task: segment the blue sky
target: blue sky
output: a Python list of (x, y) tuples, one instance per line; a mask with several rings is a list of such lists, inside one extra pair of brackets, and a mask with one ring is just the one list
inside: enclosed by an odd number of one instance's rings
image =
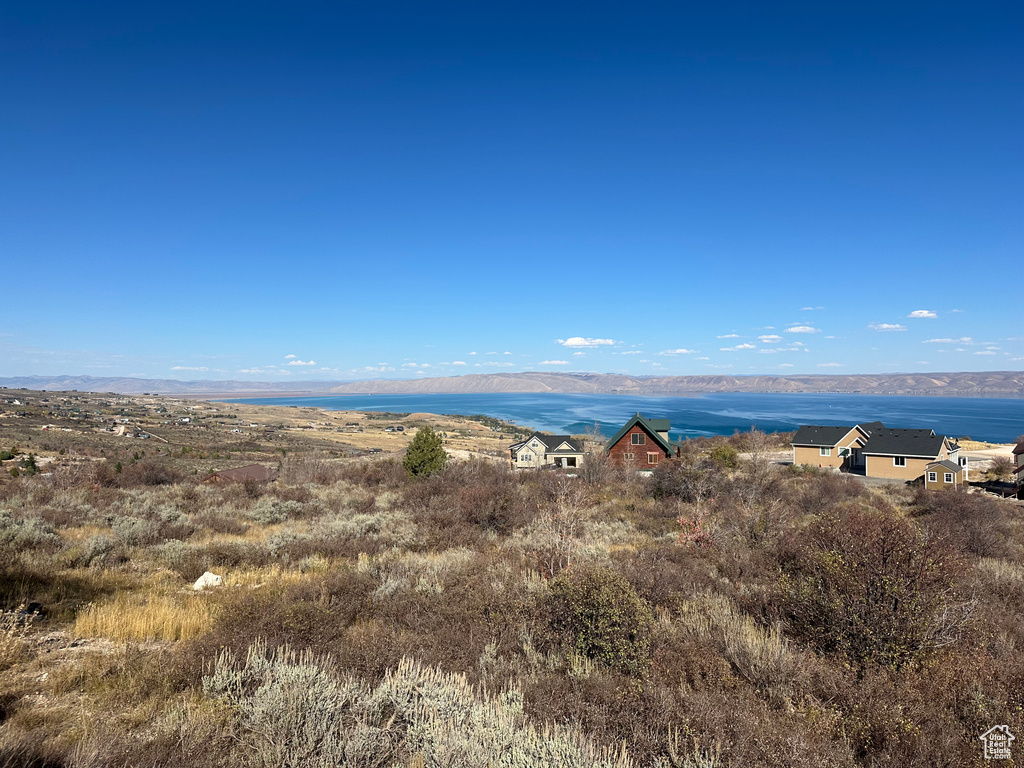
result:
[(5, 3), (0, 21), (0, 375), (75, 374), (194, 379), (348, 379), (532, 370), (580, 370), (637, 374), (757, 374), (1024, 369), (1021, 255), (1024, 242), (1024, 12), (1011, 3), (788, 4), (404, 3)]

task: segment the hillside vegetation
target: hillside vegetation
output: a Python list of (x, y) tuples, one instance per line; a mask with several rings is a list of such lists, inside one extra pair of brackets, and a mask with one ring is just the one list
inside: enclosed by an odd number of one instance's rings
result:
[[(1024, 734), (1024, 532), (1020, 505), (971, 494), (863, 484), (854, 478), (775, 465), (766, 458), (775, 438), (755, 433), (689, 443), (681, 461), (660, 466), (651, 478), (618, 472), (597, 455), (574, 477), (535, 471), (516, 473), (488, 459), (452, 460), (442, 471), (413, 477), (399, 457), (332, 456), (312, 445), (287, 450), (276, 483), (201, 484), (165, 456), (150, 455), (114, 473), (103, 460), (65, 472), (58, 457), (49, 475), (8, 475), (0, 493), (0, 766), (107, 766), (370, 766), (414, 768), (449, 766), (652, 766), (967, 766), (984, 764), (979, 736), (994, 724)], [(207, 570), (223, 577), (223, 585), (196, 593), (191, 584)]]

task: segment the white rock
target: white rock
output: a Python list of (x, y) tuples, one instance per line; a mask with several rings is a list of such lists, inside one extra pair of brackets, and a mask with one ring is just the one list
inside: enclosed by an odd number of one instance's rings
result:
[(194, 591), (202, 591), (207, 588), (220, 586), (224, 583), (222, 577), (207, 571), (197, 580), (193, 586)]

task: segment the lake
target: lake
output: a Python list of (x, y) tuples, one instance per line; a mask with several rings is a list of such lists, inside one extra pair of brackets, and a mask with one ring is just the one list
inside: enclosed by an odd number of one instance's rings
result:
[(796, 430), (801, 424), (838, 425), (880, 421), (891, 427), (933, 428), (938, 434), (1007, 443), (1024, 433), (1024, 399), (920, 397), (847, 394), (776, 394), (727, 393), (680, 397), (536, 393), (487, 394), (376, 395), (232, 398), (222, 402), (311, 407), (332, 410), (391, 412), (424, 412), (442, 414), (481, 414), (520, 424), (529, 428), (557, 433), (580, 434), (597, 424), (604, 435), (610, 436), (635, 413), (672, 420), (672, 438), (725, 435), (755, 427), (767, 432)]

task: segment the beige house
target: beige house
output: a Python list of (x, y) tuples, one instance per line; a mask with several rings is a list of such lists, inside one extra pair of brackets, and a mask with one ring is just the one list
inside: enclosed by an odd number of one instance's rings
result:
[[(957, 443), (928, 429), (901, 429), (885, 427), (880, 421), (851, 426), (801, 426), (792, 440), (795, 464), (834, 468), (863, 474), (868, 477), (912, 481), (924, 477), (929, 465), (938, 462), (949, 462), (957, 467), (953, 482), (960, 484), (966, 481), (966, 470), (959, 456), (959, 447)], [(940, 474), (944, 480), (944, 469)]]
[(869, 435), (861, 426), (801, 426), (791, 442), (793, 450), (793, 464), (806, 465), (839, 469), (849, 469), (862, 464), (860, 452), (867, 443)]
[(862, 449), (865, 465), (865, 476), (898, 479), (910, 481), (922, 478), (931, 463), (948, 461), (959, 467), (959, 445), (945, 436), (935, 434), (933, 430), (923, 429), (897, 429), (883, 428), (872, 431), (867, 445)]
[(536, 432), (525, 440), (510, 446), (510, 459), (512, 468), (520, 469), (539, 468), (546, 466), (553, 466), (565, 468), (574, 468), (582, 465), (583, 457), (583, 450), (581, 445), (569, 435), (548, 435)]
[(1024, 440), (1017, 444), (1013, 450), (1013, 454), (1015, 463), (1014, 473), (1017, 479), (1018, 491), (1024, 490)]
[(963, 485), (965, 481), (966, 470), (957, 463), (946, 460), (929, 463), (926, 467), (924, 478), (925, 488), (932, 490), (955, 489)]

